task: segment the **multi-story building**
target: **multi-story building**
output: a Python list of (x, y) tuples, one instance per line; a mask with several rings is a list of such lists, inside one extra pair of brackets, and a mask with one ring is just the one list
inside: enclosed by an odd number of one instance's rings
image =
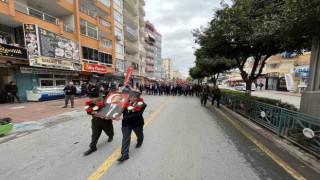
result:
[(114, 5), (114, 27), (115, 37), (116, 65), (115, 69), (114, 76), (110, 76), (111, 80), (117, 80), (122, 81), (124, 78), (125, 69), (124, 64), (124, 35), (123, 16), (123, 0), (115, 0), (113, 1)]
[(123, 22), (124, 28), (124, 51), (125, 53), (123, 67), (125, 70), (129, 66), (134, 65), (134, 69), (132, 83), (134, 85), (137, 83), (142, 83), (144, 74), (143, 53), (140, 56), (140, 51), (143, 50), (143, 45), (140, 40), (144, 36), (140, 32), (144, 25), (143, 23), (142, 23), (144, 19), (145, 13), (143, 6), (145, 5), (145, 0), (124, 0), (123, 17), (124, 17)]
[(174, 67), (173, 66), (173, 61), (169, 58), (165, 58), (163, 59), (162, 60), (162, 78), (167, 82), (172, 81), (174, 76), (173, 77), (174, 72), (173, 74)]
[(155, 64), (154, 66), (155, 70), (154, 74), (155, 78), (159, 79), (161, 78), (162, 68), (162, 38), (161, 34), (159, 32), (155, 31), (155, 50), (154, 52), (155, 56), (154, 61), (155, 59)]
[(174, 68), (173, 69), (173, 78), (176, 80), (182, 80), (183, 79), (182, 74), (180, 71)]
[(147, 77), (150, 78), (154, 78), (155, 68), (155, 37), (154, 32), (155, 34), (155, 28), (153, 24), (148, 21), (146, 21), (145, 24), (145, 39), (146, 47), (145, 45), (146, 51), (146, 69)]
[(0, 5), (0, 88), (2, 91), (7, 82), (14, 80), (19, 88), (19, 95), (24, 101), (26, 98), (26, 91), (31, 89), (35, 86), (64, 86), (71, 80), (77, 84), (81, 81), (88, 81), (93, 77), (104, 77), (106, 73), (113, 73), (115, 65), (115, 48), (114, 21), (114, 5), (108, 0), (97, 0), (93, 1), (83, 0), (43, 0), (39, 1), (31, 0), (1, 0)]

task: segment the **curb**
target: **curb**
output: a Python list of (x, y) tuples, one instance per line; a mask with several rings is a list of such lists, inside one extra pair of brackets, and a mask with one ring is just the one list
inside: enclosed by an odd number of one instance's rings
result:
[[(280, 157), (297, 171), (302, 172), (300, 173), (307, 177), (308, 177), (309, 173), (311, 177), (320, 177), (320, 159), (314, 155), (300, 148), (289, 141), (283, 138), (278, 136), (272, 132), (262, 126), (230, 109), (221, 104), (219, 108), (226, 116), (230, 118), (236, 123), (240, 126), (247, 126), (246, 130), (250, 130), (246, 132), (256, 138), (255, 133), (261, 136), (271, 142), (269, 144), (259, 141), (263, 144), (272, 151), (272, 152)], [(209, 103), (211, 108), (216, 109), (218, 108), (215, 106), (211, 106), (211, 103)], [(312, 171), (304, 169), (306, 167), (310, 168)], [(296, 161), (300, 161), (300, 164), (294, 161), (296, 158)], [(210, 96), (207, 100), (211, 100)], [(285, 157), (289, 154), (289, 158)], [(282, 150), (284, 152), (278, 152)], [(281, 156), (283, 154), (286, 156)], [(309, 178), (312, 179), (314, 178)]]

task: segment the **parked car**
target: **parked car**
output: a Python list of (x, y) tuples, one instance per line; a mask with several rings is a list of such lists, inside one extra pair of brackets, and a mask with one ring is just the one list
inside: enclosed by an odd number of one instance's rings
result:
[[(235, 90), (244, 91), (246, 90), (246, 83), (240, 83), (235, 85)], [(251, 87), (251, 91), (255, 91), (256, 89), (256, 87), (254, 83), (252, 83)]]

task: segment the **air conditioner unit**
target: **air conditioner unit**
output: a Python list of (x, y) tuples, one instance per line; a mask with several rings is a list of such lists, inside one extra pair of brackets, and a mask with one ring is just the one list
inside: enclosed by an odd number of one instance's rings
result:
[(122, 38), (120, 37), (122, 36), (116, 35), (116, 39), (117, 41), (121, 41)]

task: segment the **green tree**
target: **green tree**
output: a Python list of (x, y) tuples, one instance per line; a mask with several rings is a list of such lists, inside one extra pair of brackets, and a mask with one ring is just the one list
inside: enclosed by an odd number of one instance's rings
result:
[(205, 79), (206, 75), (202, 70), (201, 70), (197, 67), (193, 67), (189, 69), (189, 73), (190, 77), (193, 77), (191, 78), (195, 79), (199, 81), (197, 82), (201, 84), (204, 77)]

